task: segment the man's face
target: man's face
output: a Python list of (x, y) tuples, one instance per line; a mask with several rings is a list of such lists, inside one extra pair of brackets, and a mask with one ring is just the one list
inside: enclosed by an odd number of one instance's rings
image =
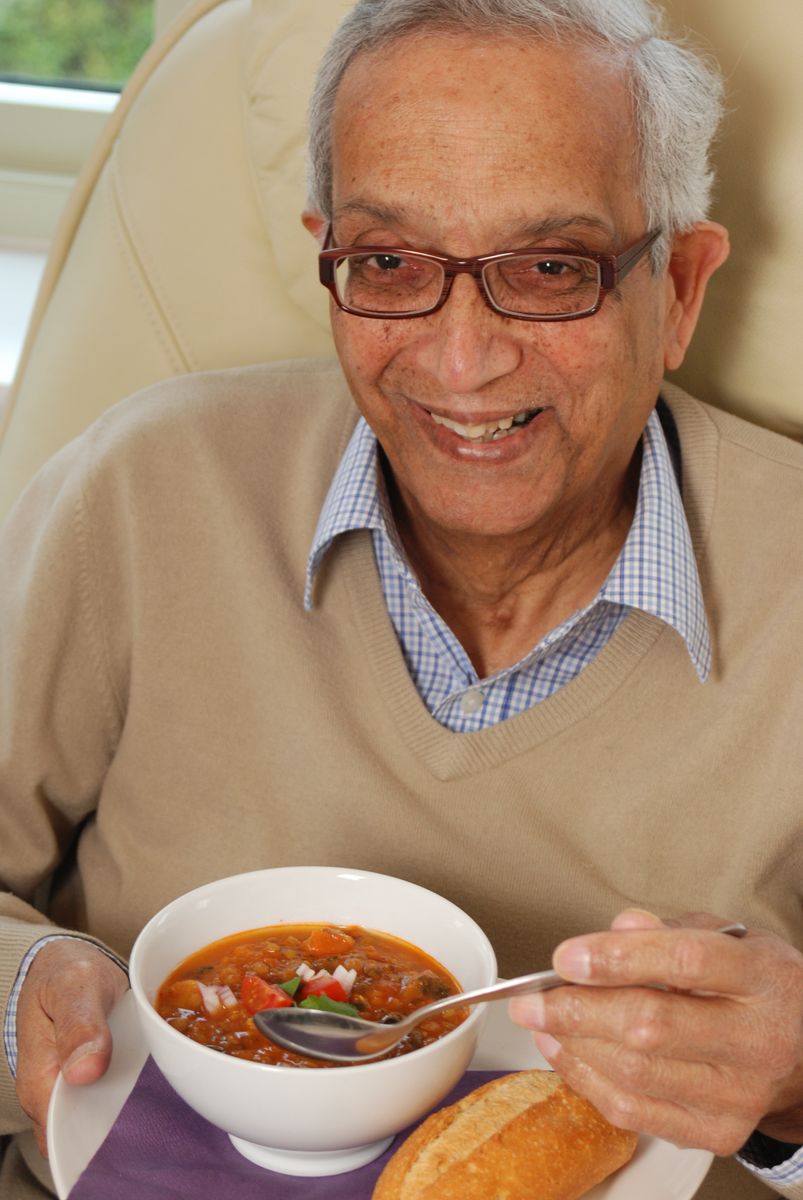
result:
[[(552, 528), (556, 534), (621, 491), (636, 444), (658, 392), (664, 362), (664, 325), (670, 291), (643, 260), (590, 319), (540, 324), (504, 317), (488, 309), (472, 277), (457, 276), (445, 308), (422, 319), (388, 321), (356, 317), (332, 308), (337, 352), (358, 406), (383, 446), (409, 519), (439, 534), (515, 535)], [(559, 47), (524, 38), (480, 39), (464, 34), (434, 34), (398, 41), (390, 50), (356, 59), (340, 86), (334, 120), (333, 244), (399, 246), (466, 257), (532, 246), (617, 253), (647, 233), (635, 183), (636, 156), (630, 105), (622, 72), (579, 45)], [(503, 438), (485, 442), (468, 439), (441, 421), (473, 426), (507, 420), (525, 411), (529, 419)]]

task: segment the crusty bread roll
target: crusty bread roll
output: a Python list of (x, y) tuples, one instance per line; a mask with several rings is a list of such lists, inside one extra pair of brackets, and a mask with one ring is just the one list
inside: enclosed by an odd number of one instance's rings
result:
[(450, 1107), (435, 1112), (421, 1124), (390, 1159), (376, 1185), (372, 1200), (575, 1200), (633, 1157), (638, 1135), (612, 1127), (592, 1105), (575, 1094), (552, 1071), (526, 1070), (502, 1077), (481, 1086)]

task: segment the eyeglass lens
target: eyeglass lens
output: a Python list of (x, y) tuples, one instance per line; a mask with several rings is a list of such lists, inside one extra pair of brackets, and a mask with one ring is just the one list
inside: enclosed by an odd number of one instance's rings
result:
[[(528, 253), (484, 265), (482, 275), (487, 293), (496, 307), (507, 313), (534, 316), (549, 316), (577, 314), (592, 309), (598, 300), (600, 285), (599, 265), (592, 260), (569, 255), (543, 255)], [(435, 308), (442, 294), (445, 274), (442, 264), (413, 255), (385, 254), (374, 252), (370, 254), (352, 253), (339, 260), (334, 274), (339, 298), (350, 307), (369, 313), (419, 313)]]

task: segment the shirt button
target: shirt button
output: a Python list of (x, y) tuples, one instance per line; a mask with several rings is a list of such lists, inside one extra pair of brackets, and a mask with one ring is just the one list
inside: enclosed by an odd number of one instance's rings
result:
[(470, 690), (463, 694), (461, 701), (461, 710), (464, 715), (472, 715), (478, 712), (484, 701), (483, 693), (477, 690)]

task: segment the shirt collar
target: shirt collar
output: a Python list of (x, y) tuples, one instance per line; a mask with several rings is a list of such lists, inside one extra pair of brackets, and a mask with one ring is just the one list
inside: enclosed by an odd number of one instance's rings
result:
[[(667, 442), (657, 414), (653, 409), (642, 436), (642, 460), (636, 511), (625, 543), (596, 600), (634, 608), (650, 613), (675, 629), (684, 642), (699, 678), (705, 683), (711, 671), (711, 639), (696, 562), (681, 497)], [(409, 574), (387, 500), (376, 438), (364, 419), (360, 418), (335, 474), (319, 518), (308, 559), (304, 600), (305, 608), (312, 608), (316, 572), (339, 534), (366, 528), (387, 538), (402, 569)]]
[(395, 543), (395, 526), (392, 539), (388, 522), (390, 518), (384, 499), (384, 478), (379, 467), (378, 442), (362, 416), (358, 421), (332, 481), (321, 511), (308, 558), (304, 602), (306, 610), (312, 609), (315, 577), (323, 559), (338, 536), (349, 531), (363, 529), (381, 532)]
[(712, 655), (710, 631), (704, 605), (700, 580), (678, 482), (667, 442), (657, 412), (653, 409), (642, 436), (642, 460), (636, 511), (625, 543), (600, 592), (600, 599), (638, 609), (655, 616), (676, 630), (683, 640), (700, 680), (704, 683), (710, 675)]

